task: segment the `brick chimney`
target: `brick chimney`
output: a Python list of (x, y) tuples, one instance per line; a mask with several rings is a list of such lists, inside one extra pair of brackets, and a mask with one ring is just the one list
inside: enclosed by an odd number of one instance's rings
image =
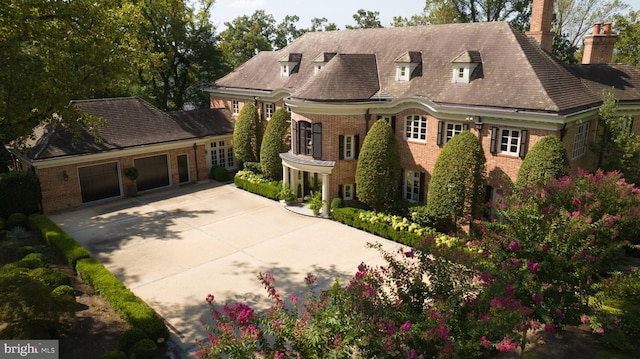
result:
[(603, 23), (597, 22), (594, 25), (592, 34), (585, 37), (584, 42), (584, 51), (582, 60), (582, 64), (606, 64), (611, 63), (613, 55), (614, 46), (618, 36), (617, 34), (612, 34), (611, 31), (612, 22)]
[(530, 30), (526, 34), (534, 38), (540, 45), (540, 47), (549, 52), (552, 51), (554, 35), (551, 31), (551, 27), (554, 9), (554, 0), (533, 0), (531, 17), (530, 22)]

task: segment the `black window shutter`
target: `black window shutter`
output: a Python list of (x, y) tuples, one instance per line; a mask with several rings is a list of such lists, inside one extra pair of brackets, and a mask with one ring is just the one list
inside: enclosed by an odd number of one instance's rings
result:
[(444, 122), (442, 121), (438, 121), (437, 140), (437, 145), (439, 146), (443, 144), (443, 132)]
[(316, 159), (321, 159), (322, 157), (322, 123), (313, 123), (313, 135), (312, 139), (313, 143), (313, 158)]
[(307, 148), (308, 144), (307, 143), (306, 132), (309, 125), (309, 123), (305, 122), (298, 123), (299, 143), (297, 150), (297, 154), (307, 154)]
[(343, 160), (344, 158), (344, 140), (345, 136), (343, 135), (339, 135), (339, 156), (339, 160)]
[(523, 159), (526, 155), (528, 147), (528, 130), (522, 130), (521, 133), (521, 137), (519, 153), (519, 157)]
[(291, 147), (292, 153), (297, 154), (299, 153), (299, 145), (298, 140), (299, 142), (299, 137), (297, 127), (297, 121), (293, 120), (291, 122), (291, 139), (292, 139), (291, 143)]
[(424, 203), (425, 190), (424, 188), (425, 186), (426, 174), (425, 172), (421, 172), (420, 175), (420, 182), (419, 197), (419, 201), (420, 203)]
[(357, 159), (358, 159), (360, 148), (359, 134), (356, 134), (354, 137), (354, 158)]
[(463, 126), (463, 130), (469, 130), (469, 125), (468, 123), (464, 123)]
[(339, 198), (343, 198), (343, 185), (339, 184), (341, 185), (338, 185), (338, 196)]
[(490, 147), (490, 151), (492, 154), (496, 154), (497, 150), (497, 144), (498, 128), (496, 127), (492, 127), (491, 140)]
[(356, 188), (356, 184), (354, 183), (352, 187), (352, 198), (356, 200), (358, 199), (357, 194)]
[(391, 118), (391, 122), (390, 124), (395, 135), (396, 129), (396, 116), (392, 116)]

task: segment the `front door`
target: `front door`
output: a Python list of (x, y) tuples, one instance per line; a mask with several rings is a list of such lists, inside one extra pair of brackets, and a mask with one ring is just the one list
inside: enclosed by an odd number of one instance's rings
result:
[(180, 155), (176, 157), (178, 158), (177, 159), (179, 178), (179, 183), (184, 183), (189, 182), (189, 175), (188, 160), (187, 155)]

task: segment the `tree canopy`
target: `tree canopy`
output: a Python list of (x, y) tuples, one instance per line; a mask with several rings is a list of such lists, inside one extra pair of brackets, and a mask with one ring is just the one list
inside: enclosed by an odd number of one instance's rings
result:
[(636, 67), (640, 66), (640, 10), (638, 11), (631, 11), (626, 15), (617, 15), (614, 19), (614, 26), (615, 32), (619, 35), (615, 45), (614, 58), (614, 62), (628, 63), (636, 66)]

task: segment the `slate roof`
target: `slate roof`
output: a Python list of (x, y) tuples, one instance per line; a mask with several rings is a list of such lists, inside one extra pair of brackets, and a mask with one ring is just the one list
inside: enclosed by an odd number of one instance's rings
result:
[(81, 134), (77, 141), (72, 141), (72, 134), (57, 124), (36, 129), (36, 137), (27, 156), (33, 160), (40, 160), (61, 157), (96, 153), (191, 139), (195, 139), (213, 135), (229, 133), (233, 133), (233, 122), (231, 114), (227, 110), (215, 109), (209, 109), (189, 111), (180, 111), (167, 114), (141, 99), (136, 97), (73, 101), (72, 104), (88, 114), (106, 120), (106, 126), (97, 130), (101, 142), (96, 142), (85, 127), (81, 127)]
[[(427, 98), (436, 103), (453, 105), (516, 109), (564, 114), (599, 105), (602, 99), (601, 92), (592, 92), (597, 77), (583, 75), (578, 78), (575, 68), (568, 68), (543, 51), (536, 42), (505, 22), (489, 22), (374, 29), (362, 29), (326, 32), (308, 32), (283, 49), (273, 52), (262, 52), (212, 85), (212, 89), (223, 88), (265, 90), (290, 89), (294, 98), (313, 101), (367, 101), (372, 93), (384, 93), (396, 98), (415, 96)], [(472, 60), (481, 60), (483, 75), (467, 84), (451, 82), (453, 60), (466, 52)], [(404, 82), (396, 80), (395, 60), (410, 52), (422, 54), (422, 74)], [(377, 73), (366, 75), (365, 82), (355, 87), (348, 87), (347, 81), (356, 80), (356, 74), (349, 74), (347, 70), (360, 68), (373, 72), (373, 66), (347, 61), (345, 55), (362, 56), (367, 54), (375, 57)], [(303, 54), (298, 72), (287, 77), (281, 77), (277, 60), (287, 53)], [(318, 74), (314, 76), (313, 60), (333, 51), (337, 53)], [(638, 78), (637, 71), (621, 66), (615, 74), (620, 77)], [(637, 79), (627, 81), (635, 86)], [(633, 94), (629, 91), (629, 97), (640, 99)], [(333, 63), (342, 61), (339, 67)], [(337, 90), (332, 96), (330, 90)]]

